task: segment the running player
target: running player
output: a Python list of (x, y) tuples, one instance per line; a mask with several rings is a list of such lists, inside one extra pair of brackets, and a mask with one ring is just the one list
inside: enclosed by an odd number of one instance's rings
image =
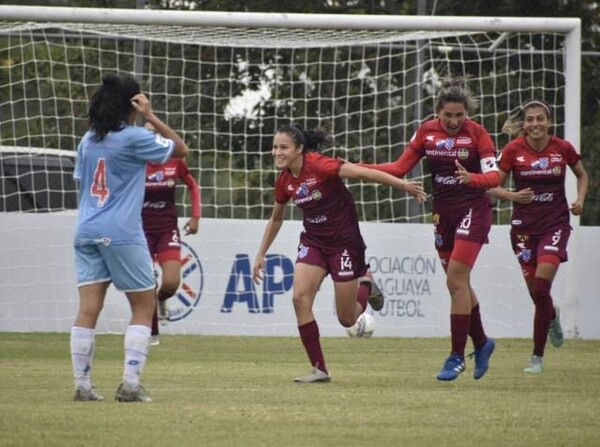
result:
[[(544, 101), (533, 99), (523, 104), (517, 116), (511, 117), (504, 127), (511, 135), (519, 135), (505, 146), (499, 160), (501, 186), (511, 173), (516, 190), (512, 191), (499, 187), (489, 190), (494, 197), (514, 202), (511, 224), (511, 242), (535, 308), (533, 327), (533, 353), (524, 373), (538, 374), (543, 371), (543, 358), (548, 335), (553, 346), (562, 347), (564, 337), (560, 321), (559, 309), (554, 306), (551, 294), (551, 287), (560, 263), (567, 261), (567, 245), (571, 230), (569, 212), (575, 215), (581, 215), (588, 186), (588, 176), (582, 164), (580, 156), (569, 142), (550, 134), (552, 111), (549, 105)], [(577, 177), (577, 198), (569, 207), (565, 192), (565, 182), (567, 165)]]
[(485, 190), (498, 185), (499, 177), (496, 162), (496, 149), (486, 129), (468, 118), (469, 113), (476, 108), (477, 104), (466, 87), (463, 78), (445, 80), (437, 102), (437, 118), (424, 122), (418, 129), (400, 158), (395, 162), (376, 165), (365, 165), (400, 177), (406, 175), (424, 156), (428, 160), (433, 186), (432, 218), (434, 226), (435, 245), (446, 274), (446, 282), (451, 298), (450, 322), (451, 336), (451, 351), (436, 379), (448, 382), (455, 379), (465, 370), (465, 348), (469, 335), (473, 340), (475, 361), (474, 378), (479, 379), (485, 375), (489, 366), (489, 359), (495, 348), (495, 340), (487, 337), (482, 324), (478, 299), (470, 283), (470, 275), (483, 244), (488, 243), (488, 235), (492, 222), (492, 208)]
[[(164, 164), (154, 163), (148, 163), (146, 169), (146, 187), (142, 215), (143, 225), (151, 256), (159, 263), (162, 273), (161, 282), (157, 289), (157, 309), (152, 322), (151, 345), (159, 345), (159, 320), (162, 325), (167, 325), (169, 316), (168, 311), (167, 300), (175, 294), (179, 287), (181, 278), (181, 262), (180, 233), (177, 222), (178, 218), (175, 193), (178, 179), (186, 183), (191, 203), (191, 216), (183, 228), (186, 235), (197, 233), (201, 210), (201, 203), (199, 189), (184, 160), (180, 158), (174, 158)], [(157, 132), (151, 123), (146, 123), (144, 127), (153, 132)]]
[(336, 313), (340, 324), (345, 327), (351, 327), (365, 310), (368, 302), (376, 311), (383, 307), (383, 296), (368, 273), (368, 266), (365, 262), (365, 244), (361, 235), (354, 200), (341, 178), (350, 178), (376, 182), (402, 189), (413, 195), (421, 202), (426, 198), (423, 187), (416, 182), (401, 180), (390, 175), (343, 162), (317, 153), (321, 148), (332, 143), (330, 137), (321, 129), (304, 131), (299, 126), (283, 126), (275, 133), (272, 150), (276, 168), (282, 170), (275, 183), (275, 201), (271, 217), (266, 227), (253, 267), (253, 279), (257, 284), (261, 281), (267, 251), (276, 237), (283, 223), (286, 205), (291, 199), (303, 212), (304, 230), (301, 234), (293, 281), (293, 301), (300, 337), (312, 366), (311, 374), (295, 378), (296, 383), (330, 382), (330, 376), (321, 347), (319, 329), (312, 310), (315, 297), (324, 278), (329, 274), (334, 282)]

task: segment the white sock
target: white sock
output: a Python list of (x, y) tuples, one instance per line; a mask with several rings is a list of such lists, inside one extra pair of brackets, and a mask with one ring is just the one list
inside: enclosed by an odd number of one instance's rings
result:
[(95, 340), (95, 329), (78, 327), (73, 326), (71, 330), (70, 344), (70, 348), (73, 370), (76, 388), (80, 386), (88, 389), (92, 388), (91, 377)]
[(129, 325), (126, 330), (124, 342), (125, 356), (123, 378), (123, 382), (127, 384), (129, 388), (137, 388), (140, 382), (140, 377), (142, 372), (148, 355), (151, 332), (151, 328), (146, 326), (138, 325)]

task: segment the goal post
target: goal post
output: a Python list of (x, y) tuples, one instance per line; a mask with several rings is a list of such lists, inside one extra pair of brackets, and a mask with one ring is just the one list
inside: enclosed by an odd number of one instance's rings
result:
[[(204, 218), (231, 221), (241, 229), (245, 222), (268, 219), (273, 201), (272, 191), (275, 172), (270, 151), (274, 130), (294, 120), (307, 128), (321, 126), (330, 130), (336, 145), (324, 153), (352, 161), (385, 162), (396, 160), (420, 123), (432, 116), (442, 79), (448, 76), (464, 76), (480, 105), (471, 117), (486, 126), (499, 149), (509, 140), (501, 131), (503, 121), (529, 97), (539, 97), (554, 106), (555, 132), (579, 148), (581, 22), (575, 18), (458, 17), (255, 13), (12, 6), (0, 4), (0, 166), (6, 211), (39, 215), (42, 220), (49, 213), (71, 215), (73, 187), (45, 165), (56, 150), (52, 166), (60, 166), (68, 175), (77, 143), (87, 128), (86, 118), (88, 99), (107, 71), (134, 75), (151, 98), (154, 111), (184, 137), (192, 152), (187, 162), (201, 189)], [(420, 224), (429, 222), (430, 203), (420, 207), (406, 196), (385, 186), (348, 182), (361, 220), (373, 225), (397, 223)], [(496, 202), (495, 223), (507, 224), (511, 204)], [(576, 309), (578, 295), (576, 281), (566, 281), (566, 299)], [(181, 216), (189, 216), (187, 190), (181, 187), (179, 204)], [(41, 206), (30, 199), (38, 187), (52, 192)], [(409, 176), (430, 183), (425, 164), (417, 166)], [(207, 282), (204, 291), (218, 301), (224, 291)], [(220, 264), (222, 255), (217, 251), (203, 254), (209, 264)], [(0, 263), (0, 274), (10, 278), (14, 262)], [(72, 289), (72, 279), (53, 280), (51, 286)], [(512, 279), (521, 287), (518, 268), (511, 259)], [(575, 195), (575, 181), (570, 175), (567, 185), (568, 197)], [(58, 183), (70, 200), (56, 198)], [(234, 269), (229, 267), (215, 276), (227, 277)], [(298, 221), (299, 211), (289, 209), (289, 217)], [(44, 257), (38, 257), (35, 266), (43, 268)], [(6, 230), (0, 230), (1, 238), (11, 239)], [(22, 161), (27, 155), (37, 161), (29, 163)], [(22, 228), (23, 216), (19, 216), (17, 228)], [(576, 262), (569, 262), (569, 271), (576, 268)], [(34, 181), (45, 174), (48, 181)], [(435, 326), (429, 321), (418, 328)], [(38, 170), (33, 176), (22, 170)], [(0, 289), (5, 296), (13, 293)]]

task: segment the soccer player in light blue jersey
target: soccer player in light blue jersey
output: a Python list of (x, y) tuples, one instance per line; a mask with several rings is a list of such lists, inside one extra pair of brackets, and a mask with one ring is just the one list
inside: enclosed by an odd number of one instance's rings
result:
[[(133, 316), (126, 330), (124, 343), (125, 355), (123, 380), (115, 395), (116, 400), (123, 402), (146, 402), (151, 401), (140, 384), (140, 376), (147, 358), (152, 318), (155, 311), (155, 284), (152, 263), (142, 226), (141, 213), (145, 189), (145, 171), (147, 162), (164, 163), (172, 157), (185, 157), (189, 151), (184, 141), (154, 114), (149, 101), (133, 78), (109, 74), (103, 77), (102, 84), (90, 100), (88, 115), (90, 128), (79, 143), (74, 177), (79, 181), (79, 213), (74, 243), (77, 280), (79, 295), (79, 310), (71, 334), (71, 354), (76, 388), (74, 401), (95, 401), (104, 399), (93, 388), (91, 374), (96, 323), (103, 305), (107, 289), (111, 282), (128, 297)], [(138, 115), (154, 125), (157, 135), (134, 124)]]

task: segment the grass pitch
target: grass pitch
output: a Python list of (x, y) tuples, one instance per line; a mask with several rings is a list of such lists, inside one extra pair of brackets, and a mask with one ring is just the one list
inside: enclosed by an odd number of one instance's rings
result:
[(0, 446), (105, 446), (360, 446), (600, 446), (600, 341), (567, 340), (562, 348), (547, 347), (544, 374), (531, 377), (522, 372), (530, 356), (531, 340), (499, 339), (488, 374), (478, 382), (472, 378), (473, 360), (467, 361), (467, 369), (455, 382), (443, 383), (434, 379), (449, 349), (448, 339), (373, 338), (369, 339), (325, 338), (321, 340), (333, 381), (328, 384), (295, 384), (291, 379), (308, 372), (310, 368), (298, 338), (162, 336), (161, 345), (152, 348), (142, 381), (154, 402), (147, 404), (126, 404), (113, 401), (114, 392), (122, 377), (122, 335), (97, 335), (93, 378), (98, 392), (106, 397), (105, 402), (72, 402), (73, 390), (68, 334), (0, 334)]

